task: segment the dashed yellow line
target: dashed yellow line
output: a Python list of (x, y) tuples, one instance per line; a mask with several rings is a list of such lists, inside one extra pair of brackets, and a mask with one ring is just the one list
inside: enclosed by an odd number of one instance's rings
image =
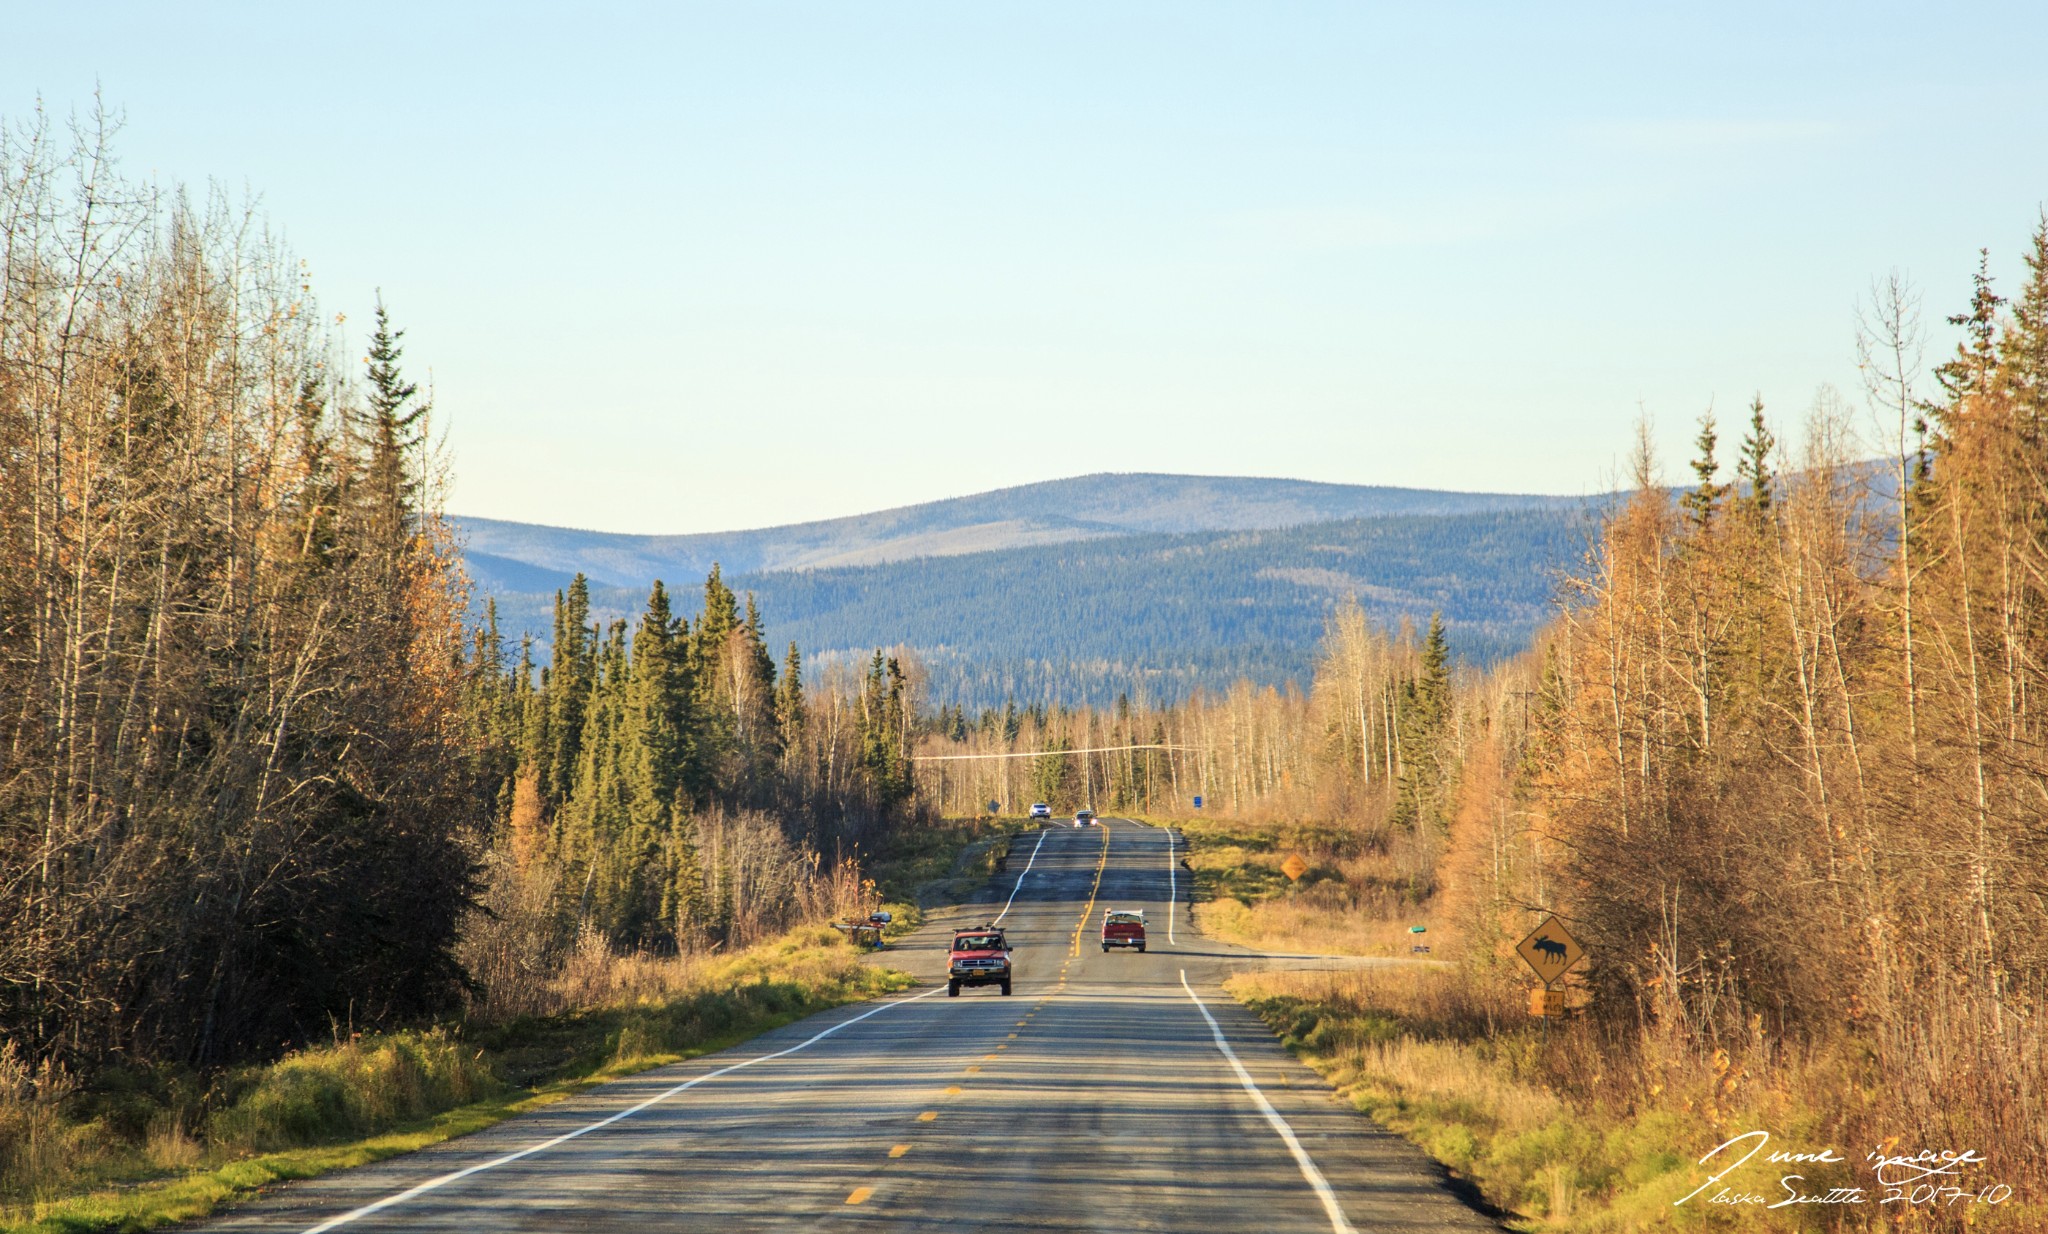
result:
[(1089, 898), (1082, 912), (1074, 933), (1070, 956), (1079, 958), (1081, 937), (1091, 917), (1110, 850), (1110, 827), (1102, 827), (1104, 842), (1094, 881)]
[(958, 1096), (963, 1090), (959, 1085), (953, 1086), (948, 1086), (945, 1090), (945, 1094), (949, 1096)]
[(922, 1122), (930, 1122), (935, 1120), (937, 1116), (937, 1111), (927, 1111), (920, 1113), (917, 1117), (917, 1121)]
[(898, 1144), (891, 1147), (888, 1153), (889, 1159), (895, 1159), (900, 1158), (908, 1153), (910, 1146), (907, 1144)]
[(874, 1190), (873, 1186), (861, 1186), (854, 1189), (846, 1198), (845, 1205), (858, 1205), (863, 1203), (873, 1195)]

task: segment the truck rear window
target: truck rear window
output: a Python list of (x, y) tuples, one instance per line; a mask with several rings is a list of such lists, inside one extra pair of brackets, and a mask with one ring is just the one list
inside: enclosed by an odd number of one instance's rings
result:
[(953, 948), (962, 951), (995, 950), (1004, 949), (1002, 936), (988, 935), (962, 935), (955, 938)]

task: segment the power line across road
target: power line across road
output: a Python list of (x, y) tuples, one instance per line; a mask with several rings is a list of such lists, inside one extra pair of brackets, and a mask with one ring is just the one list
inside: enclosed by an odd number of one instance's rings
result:
[(1111, 819), (1102, 829), (1047, 829), (1025, 865), (877, 959), (940, 981), (951, 926), (1005, 915), (1018, 969), (1013, 997), (984, 986), (952, 999), (922, 993), (822, 1014), (717, 1055), (645, 1073), (417, 1154), (287, 1187), (202, 1228), (280, 1233), (461, 1231), (1059, 1230), (1316, 1232), (1489, 1230), (1498, 1228), (1458, 1200), (1418, 1151), (1348, 1109), (1214, 984), (1230, 971), (1275, 962), (1197, 936), (1184, 925), (1143, 952), (1100, 953), (1084, 936), (1103, 907), (1143, 909), (1156, 920), (1167, 915), (1178, 851), (1168, 832)]

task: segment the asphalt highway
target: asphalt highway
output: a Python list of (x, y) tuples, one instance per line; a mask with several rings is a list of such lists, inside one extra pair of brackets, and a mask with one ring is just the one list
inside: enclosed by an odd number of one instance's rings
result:
[[(828, 1011), (721, 1053), (607, 1084), (568, 1101), (402, 1158), (283, 1187), (199, 1228), (276, 1234), (473, 1231), (1257, 1231), (1261, 1234), (1498, 1230), (1459, 1199), (1420, 1152), (1350, 1109), (1217, 986), (1231, 972), (1258, 965), (1327, 963), (1310, 957), (1268, 957), (1201, 938), (1189, 927), (1171, 834), (1118, 819), (1092, 829), (1055, 828), (1019, 837), (1010, 863), (975, 903), (941, 913), (877, 960), (915, 972), (929, 984), (900, 997)], [(990, 985), (945, 995), (945, 951), (953, 926), (997, 919), (1008, 929), (1017, 973), (1012, 997)], [(1105, 907), (1146, 909), (1149, 950), (1100, 952), (1095, 935)]]

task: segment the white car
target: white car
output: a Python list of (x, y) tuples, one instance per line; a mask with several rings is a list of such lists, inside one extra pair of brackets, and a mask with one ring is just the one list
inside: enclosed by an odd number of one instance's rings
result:
[(1084, 807), (1076, 812), (1074, 819), (1074, 826), (1081, 827), (1098, 825), (1095, 812), (1090, 808)]
[(1030, 805), (1029, 816), (1030, 820), (1051, 820), (1052, 812), (1048, 803), (1039, 802)]

